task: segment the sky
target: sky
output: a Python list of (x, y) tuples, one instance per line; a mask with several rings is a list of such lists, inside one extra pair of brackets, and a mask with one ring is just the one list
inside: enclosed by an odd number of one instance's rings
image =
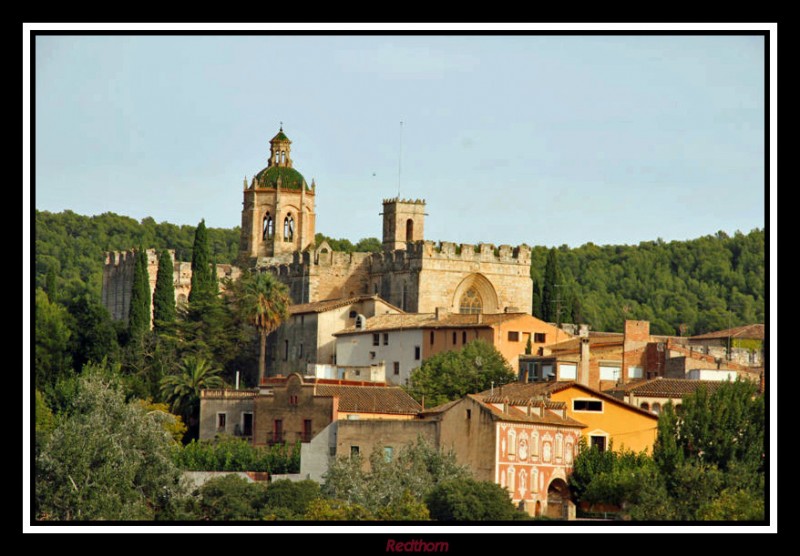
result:
[(682, 35), (370, 35), (152, 36), (87, 34), (75, 36), (38, 36), (32, 56), (35, 81), (35, 209), (91, 215), (107, 212), (180, 224), (231, 228), (241, 224), (242, 184), (267, 165), (270, 139), (282, 128), (292, 142), (293, 166), (316, 185), (317, 231), (336, 238), (381, 237), (381, 200), (396, 196), (426, 200), (425, 239), (475, 243), (547, 245), (630, 244), (656, 239), (683, 240), (723, 231), (730, 233), (765, 227), (765, 46), (763, 36)]

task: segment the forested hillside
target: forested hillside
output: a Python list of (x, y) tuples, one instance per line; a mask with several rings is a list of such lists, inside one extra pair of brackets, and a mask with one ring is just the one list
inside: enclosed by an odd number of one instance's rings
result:
[[(761, 228), (745, 234), (738, 232), (731, 237), (722, 232), (688, 241), (648, 241), (635, 245), (598, 246), (591, 243), (575, 248), (564, 246), (554, 249), (557, 269), (550, 279), (548, 302), (534, 313), (541, 316), (544, 309), (549, 320), (589, 323), (594, 330), (621, 331), (625, 318), (650, 320), (653, 333), (672, 334), (696, 334), (747, 323), (764, 322), (765, 292), (765, 234)], [(63, 300), (86, 290), (99, 300), (104, 252), (138, 246), (175, 249), (177, 260), (190, 261), (194, 226), (157, 223), (150, 217), (140, 221), (111, 213), (90, 217), (67, 211), (55, 213), (37, 211), (35, 227), (36, 285), (45, 287), (49, 273)], [(208, 228), (210, 255), (219, 263), (234, 263), (238, 249), (240, 228), (230, 229)], [(545, 272), (550, 248), (533, 246), (531, 273), (540, 300), (547, 283)], [(335, 250), (379, 250), (380, 240), (366, 237), (354, 244), (345, 239), (336, 240), (317, 233), (317, 243), (326, 238)]]
[[(86, 289), (100, 300), (104, 252), (129, 249), (139, 246), (145, 248), (174, 249), (177, 260), (190, 261), (195, 226), (185, 225), (179, 226), (165, 222), (157, 223), (150, 216), (139, 222), (132, 218), (111, 213), (91, 217), (80, 215), (68, 210), (60, 213), (53, 213), (37, 210), (35, 221), (35, 241), (36, 285), (44, 288), (48, 272), (54, 273), (57, 288), (67, 299)], [(218, 263), (231, 263), (235, 261), (239, 249), (240, 227), (230, 229), (208, 228), (208, 239), (211, 256)]]

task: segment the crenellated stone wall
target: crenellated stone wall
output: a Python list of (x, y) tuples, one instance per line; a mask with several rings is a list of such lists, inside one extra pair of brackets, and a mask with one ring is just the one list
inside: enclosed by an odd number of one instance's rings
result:
[[(130, 307), (130, 301), (135, 263), (135, 250), (106, 252), (104, 265), (101, 296), (102, 302), (114, 320), (127, 321)], [(188, 302), (188, 298), (191, 288), (191, 263), (187, 262), (175, 261), (175, 250), (168, 250), (173, 266), (173, 281), (176, 305)], [(156, 249), (147, 249), (148, 271), (151, 297), (154, 294), (158, 271), (158, 254)], [(227, 277), (236, 280), (242, 272), (238, 267), (228, 264), (217, 264), (217, 275), (220, 280)], [(151, 325), (152, 327), (153, 307), (151, 300)]]

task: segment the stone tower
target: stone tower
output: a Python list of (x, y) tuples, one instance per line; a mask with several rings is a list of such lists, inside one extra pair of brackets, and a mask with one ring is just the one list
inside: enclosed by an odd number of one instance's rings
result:
[(265, 258), (289, 262), (292, 253), (314, 246), (315, 237), (315, 182), (309, 187), (301, 174), (293, 168), (291, 156), (291, 142), (281, 129), (270, 141), (270, 153), (267, 166), (255, 175), (248, 186), (245, 178), (240, 247), (240, 259), (243, 263)]
[(384, 250), (406, 249), (409, 242), (420, 241), (424, 239), (425, 200), (410, 200), (394, 198), (383, 200), (383, 246)]

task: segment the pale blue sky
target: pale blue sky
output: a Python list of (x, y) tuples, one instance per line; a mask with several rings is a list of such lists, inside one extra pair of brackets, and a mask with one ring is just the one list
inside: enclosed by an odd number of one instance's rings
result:
[(243, 183), (266, 165), (269, 141), (283, 120), (296, 169), (317, 183), (317, 231), (354, 240), (381, 235), (381, 200), (398, 194), (398, 164), (402, 130), (401, 196), (427, 199), (426, 239), (473, 243), (561, 245), (636, 243), (654, 239), (687, 239), (717, 232), (747, 231), (765, 225), (764, 142), (764, 38), (756, 36), (398, 36), (38, 36), (35, 55), (36, 209), (58, 212), (67, 208), (81, 214), (114, 213), (193, 226), (203, 217), (210, 227), (239, 226)]

